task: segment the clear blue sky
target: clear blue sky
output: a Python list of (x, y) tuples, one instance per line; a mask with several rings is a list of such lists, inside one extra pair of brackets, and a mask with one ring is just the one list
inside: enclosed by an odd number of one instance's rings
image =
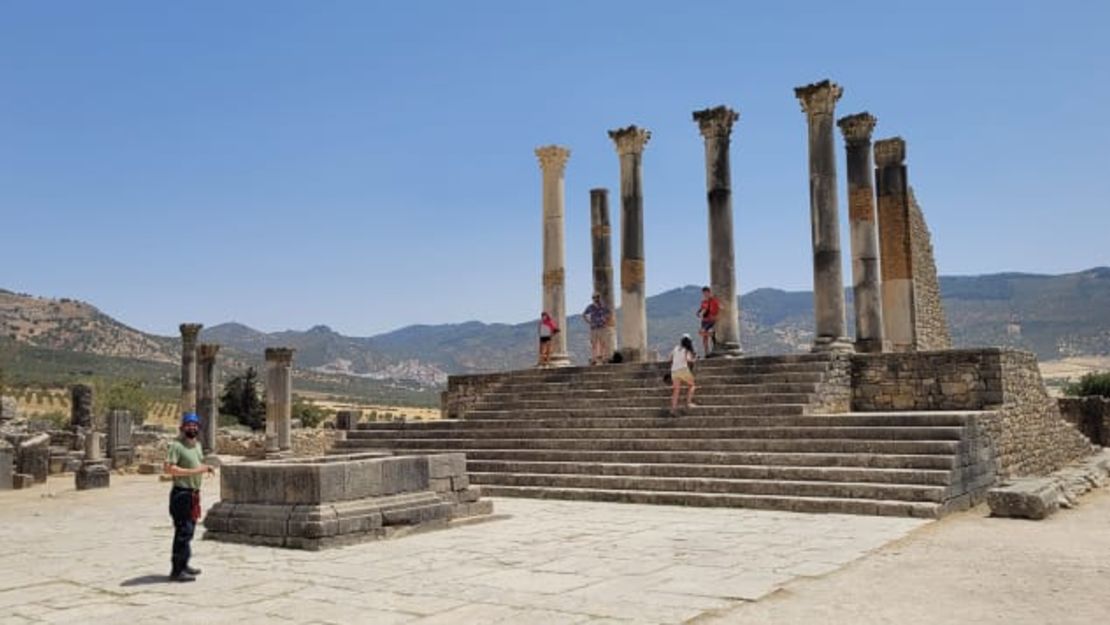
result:
[[(619, 213), (619, 162), (606, 130), (634, 123), (654, 132), (643, 159), (648, 294), (708, 279), (703, 147), (690, 111), (724, 103), (742, 112), (733, 136), (733, 173), (738, 282), (742, 293), (757, 287), (812, 288), (805, 125), (792, 87), (828, 77), (845, 86), (837, 116), (867, 110), (879, 117), (876, 138), (901, 134), (907, 141), (910, 178), (931, 225), (940, 273), (968, 274), (1003, 271), (1066, 272), (1109, 263), (1110, 202), (1105, 186), (1110, 171), (1109, 2), (566, 2), (0, 1), (0, 287), (41, 295), (81, 298), (143, 331), (174, 335), (179, 321), (239, 321), (267, 331), (327, 324), (346, 334), (368, 335), (415, 323), (520, 321), (537, 316), (541, 294), (540, 172), (533, 148), (550, 142), (568, 146), (566, 244), (569, 311), (585, 306), (590, 289), (589, 188), (609, 187), (614, 218)], [(838, 139), (841, 212), (846, 214), (842, 142)]]

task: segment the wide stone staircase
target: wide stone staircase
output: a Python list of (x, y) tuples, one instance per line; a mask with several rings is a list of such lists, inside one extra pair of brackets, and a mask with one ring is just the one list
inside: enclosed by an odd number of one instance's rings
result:
[(470, 480), (488, 495), (824, 512), (934, 517), (965, 505), (993, 479), (991, 456), (978, 432), (979, 411), (956, 411), (822, 414), (829, 392), (848, 392), (844, 356), (799, 355), (697, 362), (695, 406), (669, 414), (670, 389), (662, 383), (665, 363), (615, 365), (515, 372), (499, 375), (459, 420), (362, 423), (331, 451), (335, 453), (384, 449), (398, 453), (466, 452)]

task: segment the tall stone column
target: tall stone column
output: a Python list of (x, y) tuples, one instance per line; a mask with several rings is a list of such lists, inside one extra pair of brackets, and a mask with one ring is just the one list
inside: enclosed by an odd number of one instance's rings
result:
[(710, 269), (710, 285), (720, 302), (720, 310), (715, 329), (715, 339), (710, 357), (737, 356), (741, 355), (739, 315), (737, 295), (731, 193), (731, 180), (729, 148), (732, 127), (739, 117), (738, 113), (724, 106), (693, 112), (693, 120), (697, 122), (705, 141)]
[(550, 360), (551, 366), (568, 366), (570, 362), (567, 352), (566, 334), (564, 217), (565, 195), (565, 167), (571, 151), (563, 146), (551, 145), (538, 148), (534, 152), (539, 159), (543, 178), (542, 204), (543, 208), (543, 292), (542, 307), (555, 321), (561, 331), (553, 336)]
[(835, 105), (842, 94), (842, 87), (828, 80), (796, 88), (795, 93), (807, 117), (809, 152), (809, 179), (811, 218), (811, 229), (814, 263), (814, 301), (816, 334), (813, 351), (851, 351), (852, 347), (846, 336), (844, 296), (841, 261), (833, 121)]
[(851, 244), (856, 337), (855, 346), (857, 352), (870, 353), (882, 352), (884, 335), (878, 233), (872, 176), (871, 137), (877, 119), (866, 112), (840, 118), (838, 122), (846, 143), (849, 214)]
[(179, 327), (182, 341), (181, 396), (179, 408), (179, 418), (183, 413), (195, 412), (197, 403), (196, 390), (197, 373), (196, 366), (196, 352), (198, 335), (204, 325), (197, 323), (182, 323)]
[(610, 312), (609, 323), (603, 336), (604, 353), (611, 356), (616, 349), (616, 309), (614, 288), (611, 246), (611, 232), (608, 199), (608, 190), (603, 188), (590, 189), (591, 211), (591, 230), (593, 281), (593, 291), (599, 295), (603, 304)]
[(905, 143), (900, 137), (875, 141), (874, 148), (881, 252), (882, 298), (885, 337), (894, 351), (912, 351), (915, 347), (915, 310), (913, 276), (913, 261), (908, 196), (907, 170), (905, 164)]
[(201, 421), (201, 440), (204, 451), (209, 455), (216, 454), (218, 422), (217, 395), (217, 373), (216, 360), (220, 345), (204, 343), (199, 345), (197, 350), (199, 359), (198, 374), (198, 390), (197, 411)]
[(286, 452), (291, 450), (291, 420), (292, 386), (291, 368), (294, 350), (290, 348), (265, 348), (265, 357), (267, 368), (266, 397), (266, 426), (267, 438), (275, 436), (277, 451)]
[(651, 135), (650, 131), (633, 126), (609, 131), (609, 136), (614, 142), (620, 161), (621, 195), (621, 301), (620, 350), (625, 362), (642, 362), (648, 359), (646, 309), (642, 182), (642, 153)]

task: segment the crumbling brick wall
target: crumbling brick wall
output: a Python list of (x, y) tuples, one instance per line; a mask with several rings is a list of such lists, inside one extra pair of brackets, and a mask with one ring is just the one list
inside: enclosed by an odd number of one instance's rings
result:
[(912, 189), (909, 189), (908, 206), (913, 274), (914, 304), (914, 316), (916, 347), (918, 351), (949, 349), (952, 345), (946, 316), (940, 294), (939, 283), (931, 237), (921, 209)]

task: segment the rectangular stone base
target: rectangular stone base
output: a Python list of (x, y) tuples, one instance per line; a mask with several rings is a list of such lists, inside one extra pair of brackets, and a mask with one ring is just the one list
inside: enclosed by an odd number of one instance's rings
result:
[(479, 500), (481, 490), (468, 484), (464, 454), (440, 454), (421, 456), (392, 456), (374, 453), (242, 463), (225, 466), (221, 472), (221, 500), (210, 509), (204, 521), (206, 539), (309, 550), (397, 536), (402, 533), (447, 527), (452, 520), (492, 514), (492, 502)]
[(13, 474), (12, 485), (13, 489), (17, 490), (29, 488), (34, 485), (35, 480), (33, 475), (29, 474), (15, 473), (17, 474)]
[(110, 484), (110, 473), (106, 465), (98, 463), (91, 463), (83, 466), (75, 473), (75, 482), (77, 490), (85, 490), (99, 488), (107, 488)]

